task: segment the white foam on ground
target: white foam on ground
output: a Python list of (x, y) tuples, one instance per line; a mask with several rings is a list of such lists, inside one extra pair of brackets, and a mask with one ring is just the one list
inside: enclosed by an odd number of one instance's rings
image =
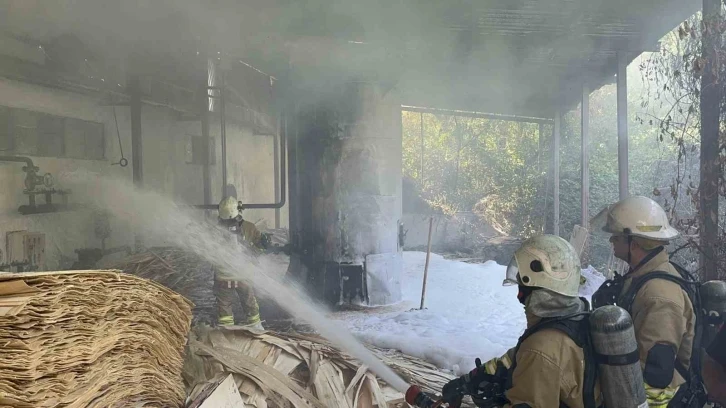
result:
[[(381, 308), (380, 312), (372, 310), (339, 314), (335, 317), (345, 322), (354, 334), (365, 342), (383, 348), (397, 349), (406, 354), (425, 359), (441, 368), (453, 371), (456, 375), (466, 373), (474, 367), (474, 359), (478, 357), (483, 361), (500, 356), (516, 344), (526, 325), (523, 307), (517, 300), (517, 287), (502, 287), (506, 267), (492, 261), (482, 264), (473, 264), (447, 259), (432, 253), (429, 268), (425, 306), (426, 310), (409, 310), (419, 307), (425, 259), (425, 252), (404, 252), (404, 269), (402, 278), (403, 302), (395, 307)], [(589, 298), (605, 278), (596, 271), (589, 267), (583, 273), (587, 280), (582, 289), (581, 295)]]
[(405, 310), (378, 314), (368, 312), (358, 313), (347, 313), (342, 317), (354, 334), (366, 342), (382, 348), (398, 349), (404, 353), (430, 361), (440, 367), (460, 374), (474, 368), (474, 359), (478, 357), (485, 361), (490, 358), (501, 355), (516, 342), (526, 325), (523, 308), (516, 298), (517, 287), (502, 287), (506, 268), (493, 262), (474, 264), (448, 260), (439, 255), (432, 254), (429, 267), (425, 305), (425, 310), (406, 311), (414, 307), (418, 308), (420, 302), (425, 256), (424, 252), (404, 252), (404, 269), (402, 278), (403, 302), (400, 308)]

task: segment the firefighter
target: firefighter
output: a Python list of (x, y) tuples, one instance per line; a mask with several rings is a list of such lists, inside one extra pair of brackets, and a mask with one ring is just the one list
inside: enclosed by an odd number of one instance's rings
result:
[[(215, 294), (217, 303), (218, 325), (235, 325), (235, 320), (233, 311), (235, 302), (238, 298), (242, 305), (244, 313), (244, 318), (240, 323), (255, 329), (263, 330), (261, 322), (258, 303), (252, 287), (245, 283), (221, 270), (215, 269)], [(242, 244), (252, 248), (261, 249), (264, 243), (263, 236), (253, 223), (243, 219), (239, 208), (239, 203), (235, 197), (227, 197), (219, 203), (219, 221), (222, 226), (235, 233)]]
[(684, 279), (685, 270), (670, 262), (665, 246), (680, 234), (669, 225), (668, 218), (662, 207), (647, 197), (631, 196), (603, 210), (593, 221), (593, 225), (604, 224), (602, 229), (609, 234), (615, 256), (628, 264), (629, 269), (627, 273), (607, 282), (592, 296), (595, 308), (607, 304), (615, 304), (627, 310), (632, 315), (649, 407), (688, 406), (683, 403), (697, 394), (700, 380), (696, 380), (694, 372), (699, 363), (692, 364), (691, 360), (700, 350), (694, 346), (696, 321), (693, 304), (686, 287), (677, 281)]
[(518, 300), (524, 305), (527, 324), (527, 329), (516, 346), (500, 358), (493, 359), (482, 365), (477, 358), (477, 367), (469, 373), (446, 384), (442, 391), (442, 400), (455, 406), (464, 395), (470, 395), (478, 406), (547, 407), (567, 406), (571, 408), (593, 408), (601, 405), (602, 398), (596, 376), (597, 364), (589, 355), (587, 320), (587, 302), (578, 297), (580, 277), (580, 260), (575, 250), (565, 239), (552, 235), (544, 235), (527, 239), (516, 252), (507, 269), (504, 285), (519, 285)]

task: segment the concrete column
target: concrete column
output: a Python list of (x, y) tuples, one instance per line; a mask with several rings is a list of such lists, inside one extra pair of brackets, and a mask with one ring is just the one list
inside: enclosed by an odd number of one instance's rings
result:
[(589, 172), (589, 99), (590, 91), (588, 85), (583, 85), (583, 89), (581, 107), (581, 226), (588, 229), (589, 219), (589, 187), (590, 185)]
[(619, 195), (620, 199), (624, 199), (629, 195), (628, 154), (627, 95), (627, 65), (626, 56), (622, 53), (617, 53), (617, 117), (618, 139), (618, 159), (619, 181)]
[(554, 121), (553, 140), (552, 154), (553, 170), (553, 234), (559, 236), (560, 234), (560, 175), (560, 144), (561, 122), (561, 112), (558, 110), (555, 115)]
[[(370, 304), (386, 304), (401, 300), (400, 277), (402, 266), (402, 249), (399, 245), (398, 227), (402, 214), (402, 130), (400, 104), (394, 91), (388, 91), (373, 83), (358, 82), (341, 85), (315, 104), (313, 116), (308, 114), (304, 141), (298, 146), (310, 160), (305, 163), (310, 192), (309, 203), (302, 197), (301, 207), (307, 206), (311, 209), (309, 229), (303, 226), (302, 241), (308, 241), (311, 254), (308, 267), (319, 295), (332, 303), (347, 301), (356, 296)], [(360, 273), (364, 274), (362, 282), (357, 283)]]

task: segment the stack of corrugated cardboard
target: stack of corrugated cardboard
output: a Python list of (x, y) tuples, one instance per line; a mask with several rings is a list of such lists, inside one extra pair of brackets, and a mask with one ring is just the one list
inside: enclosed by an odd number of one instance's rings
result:
[(7, 274), (0, 274), (0, 397), (0, 406), (21, 407), (50, 407), (181, 406), (186, 396), (181, 376), (184, 348), (191, 319), (191, 305), (183, 297), (153, 282), (114, 271), (80, 271)]

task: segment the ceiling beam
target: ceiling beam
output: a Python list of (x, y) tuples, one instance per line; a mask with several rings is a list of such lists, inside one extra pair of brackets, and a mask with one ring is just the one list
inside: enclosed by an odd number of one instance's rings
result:
[(489, 113), (462, 110), (442, 109), (421, 107), (407, 106), (405, 105), (401, 107), (402, 111), (433, 114), (486, 119), (493, 120), (511, 121), (518, 122), (544, 124), (550, 124), (554, 123), (552, 119), (512, 115)]

